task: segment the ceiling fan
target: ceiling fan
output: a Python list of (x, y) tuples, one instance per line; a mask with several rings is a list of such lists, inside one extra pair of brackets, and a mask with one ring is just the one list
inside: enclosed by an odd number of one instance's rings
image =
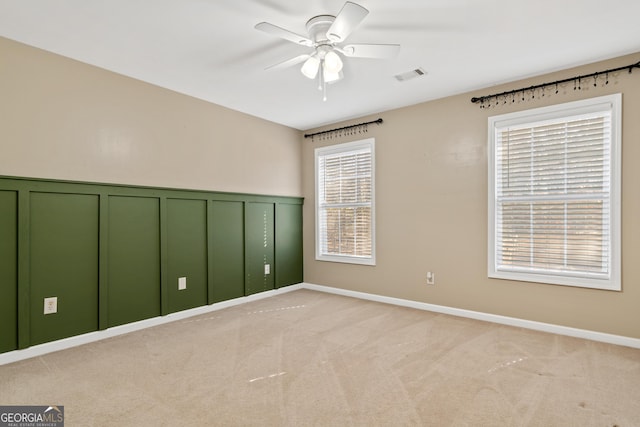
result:
[(343, 63), (341, 56), (359, 58), (392, 59), (397, 55), (401, 46), (397, 44), (343, 44), (347, 38), (369, 13), (367, 9), (355, 3), (347, 1), (337, 16), (329, 15), (321, 15), (310, 18), (306, 24), (308, 36), (304, 36), (264, 21), (256, 25), (256, 29), (292, 42), (301, 45), (313, 48), (310, 53), (300, 55), (269, 67), (266, 69), (280, 69), (302, 63), (301, 71), (303, 75), (310, 79), (319, 79), (319, 89), (323, 91), (323, 98), (326, 102), (326, 84), (336, 82), (343, 78)]

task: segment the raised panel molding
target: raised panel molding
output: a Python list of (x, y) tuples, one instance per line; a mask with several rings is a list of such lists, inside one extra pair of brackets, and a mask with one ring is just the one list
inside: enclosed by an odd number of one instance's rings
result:
[[(207, 205), (205, 200), (167, 199), (167, 269), (168, 303), (169, 313), (197, 307), (207, 304)], [(179, 289), (179, 283), (183, 285), (183, 289)]]
[(158, 198), (122, 196), (110, 196), (108, 204), (108, 264), (108, 327), (115, 326), (161, 315), (160, 313), (160, 215)]
[(209, 296), (209, 303), (215, 303), (245, 296), (244, 287), (245, 280), (244, 239), (244, 203), (240, 201), (216, 201), (211, 201), (211, 208), (209, 213), (211, 226), (210, 231), (210, 249), (211, 284)]
[(0, 309), (0, 353), (17, 349), (18, 345), (18, 298), (17, 241), (18, 237), (17, 230), (17, 219), (18, 193), (14, 191), (0, 191)]
[[(99, 252), (99, 197), (95, 195), (62, 193), (50, 193), (32, 192), (30, 203), (30, 344), (32, 345), (98, 330), (98, 300), (99, 278), (98, 272)], [(55, 313), (45, 314), (45, 298), (56, 298), (57, 308)]]
[[(3, 238), (0, 244), (0, 353), (6, 352), (157, 318), (176, 312), (227, 301), (302, 281), (302, 247), (297, 240), (302, 232), (302, 198), (291, 197), (116, 185), (8, 177), (0, 177), (0, 228)], [(282, 216), (289, 225), (280, 227), (284, 234), (278, 237), (275, 222), (275, 210), (279, 204), (299, 207), (284, 208)], [(57, 298), (57, 313), (44, 314), (45, 298)], [(283, 270), (283, 279), (275, 286), (278, 268)], [(179, 289), (179, 283), (186, 284), (186, 289)]]
[(246, 263), (245, 294), (248, 295), (274, 289), (274, 281), (275, 270), (274, 233), (275, 229), (274, 220), (274, 203), (259, 203), (251, 202), (246, 204), (245, 209), (245, 243)]

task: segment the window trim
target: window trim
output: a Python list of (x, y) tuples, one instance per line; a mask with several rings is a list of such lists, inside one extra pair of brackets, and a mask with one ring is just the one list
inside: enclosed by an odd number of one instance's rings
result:
[[(489, 117), (488, 122), (488, 264), (488, 277), (493, 278), (607, 290), (621, 291), (621, 183), (622, 111), (622, 94), (618, 93), (599, 97)], [(611, 183), (609, 199), (610, 205), (609, 215), (610, 223), (610, 256), (608, 277), (604, 278), (589, 277), (587, 273), (580, 275), (571, 275), (522, 271), (523, 272), (498, 270), (496, 263), (496, 230), (497, 226), (496, 203), (496, 180), (497, 176), (496, 145), (497, 129), (512, 125), (518, 125), (556, 119), (603, 110), (606, 105), (611, 111), (610, 179)]]
[[(375, 191), (375, 138), (369, 138), (361, 140), (355, 141), (317, 148), (314, 151), (314, 168), (315, 190), (315, 260), (320, 261), (365, 265), (372, 266), (376, 266), (376, 253)], [(364, 257), (344, 255), (324, 255), (321, 253), (320, 224), (320, 204), (319, 200), (320, 196), (319, 185), (319, 165), (320, 157), (333, 154), (347, 153), (353, 151), (361, 150), (368, 149), (371, 153), (371, 257)]]

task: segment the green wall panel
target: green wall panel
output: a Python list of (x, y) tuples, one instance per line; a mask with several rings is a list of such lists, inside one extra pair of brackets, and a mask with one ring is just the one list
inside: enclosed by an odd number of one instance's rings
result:
[(17, 231), (17, 192), (11, 191), (0, 191), (0, 353), (17, 349), (18, 342), (17, 335)]
[(160, 211), (158, 198), (110, 196), (109, 200), (108, 219), (108, 326), (114, 326), (132, 322), (160, 315)]
[[(224, 301), (300, 282), (302, 278), (302, 198), (62, 181), (0, 176), (0, 353), (217, 302)], [(58, 297), (58, 313), (44, 315), (43, 311), (45, 297)], [(187, 277), (187, 289), (178, 291), (178, 277)], [(264, 274), (267, 263), (271, 273)]]
[(212, 228), (211, 233), (211, 251), (212, 289), (210, 303), (223, 301), (244, 296), (244, 207), (242, 202), (222, 201), (213, 201), (211, 205)]
[[(207, 304), (207, 265), (208, 261), (207, 252), (207, 201), (201, 200), (167, 199), (167, 263), (168, 307), (169, 313), (205, 305)], [(178, 290), (178, 280), (181, 276), (186, 278), (186, 289)]]
[[(275, 272), (274, 257), (274, 203), (251, 202), (246, 204), (245, 209), (245, 257), (246, 261), (245, 268), (245, 291), (246, 295), (274, 289), (274, 276)], [(267, 274), (264, 267), (268, 265), (271, 272)]]
[[(94, 195), (46, 193), (31, 193), (30, 210), (30, 345), (36, 344), (94, 331), (98, 329), (98, 299), (99, 197)], [(58, 297), (58, 313), (43, 315), (44, 297)]]
[(275, 235), (276, 241), (275, 245), (276, 253), (276, 288), (303, 282), (303, 254), (302, 231), (302, 205), (298, 204), (286, 204), (280, 203), (276, 205), (276, 230)]

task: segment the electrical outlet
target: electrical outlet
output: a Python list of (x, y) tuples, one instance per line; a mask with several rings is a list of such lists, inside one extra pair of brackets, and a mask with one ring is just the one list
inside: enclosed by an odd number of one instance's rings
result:
[(186, 290), (187, 286), (187, 278), (185, 277), (181, 277), (179, 278), (178, 279), (178, 290)]
[(264, 273), (265, 275), (269, 275), (270, 273), (270, 264), (265, 264), (264, 267)]
[(428, 285), (434, 285), (435, 283), (435, 274), (432, 272), (427, 272), (426, 280)]
[(49, 298), (44, 298), (44, 314), (52, 314), (57, 313), (57, 297), (47, 297)]

